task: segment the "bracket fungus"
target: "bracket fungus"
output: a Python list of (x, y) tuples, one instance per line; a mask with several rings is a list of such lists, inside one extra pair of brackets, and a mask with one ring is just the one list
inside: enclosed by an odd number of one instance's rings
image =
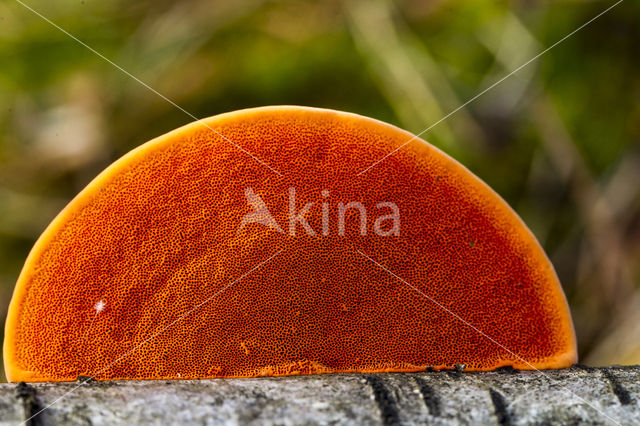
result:
[(138, 147), (111, 165), (82, 190), (46, 229), (32, 249), (16, 285), (7, 318), (4, 351), (6, 373), (10, 381), (70, 381), (82, 376), (98, 379), (176, 379), (353, 372), (418, 371), (466, 366), (466, 370), (488, 370), (503, 366), (525, 369), (562, 368), (577, 361), (575, 335), (566, 300), (551, 263), (526, 225), (496, 193), (455, 160), (422, 140), (415, 140), (371, 168), (367, 168), (415, 136), (393, 126), (355, 114), (305, 107), (279, 106), (236, 111), (189, 124)]

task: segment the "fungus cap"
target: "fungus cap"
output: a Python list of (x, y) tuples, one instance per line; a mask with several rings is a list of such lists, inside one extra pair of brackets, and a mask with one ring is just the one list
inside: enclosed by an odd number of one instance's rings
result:
[(417, 371), (466, 365), (467, 370), (488, 370), (507, 365), (522, 369), (567, 367), (576, 361), (576, 342), (568, 306), (553, 267), (529, 229), (494, 191), (453, 159), (421, 139), (414, 141), (365, 172), (359, 173), (415, 136), (388, 124), (349, 113), (305, 107), (280, 106), (249, 109), (215, 116), (180, 128), (140, 146), (112, 164), (75, 197), (47, 228), (31, 251), (14, 290), (7, 318), (4, 346), (5, 368), (9, 381), (66, 381), (93, 375), (97, 380), (238, 377), (348, 372)]

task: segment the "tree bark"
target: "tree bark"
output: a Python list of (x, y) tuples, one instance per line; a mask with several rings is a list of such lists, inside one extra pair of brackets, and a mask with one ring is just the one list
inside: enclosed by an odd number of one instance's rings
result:
[(330, 424), (334, 425), (351, 424), (383, 425), (406, 424), (484, 424), (488, 425), (579, 424), (640, 424), (640, 366), (624, 367), (590, 368), (577, 366), (569, 369), (538, 372), (505, 369), (480, 373), (452, 371), (413, 373), (318, 375), (275, 378), (194, 380), (190, 381), (128, 381), (68, 383), (0, 384), (0, 421), (4, 424), (55, 424), (83, 425), (122, 424)]

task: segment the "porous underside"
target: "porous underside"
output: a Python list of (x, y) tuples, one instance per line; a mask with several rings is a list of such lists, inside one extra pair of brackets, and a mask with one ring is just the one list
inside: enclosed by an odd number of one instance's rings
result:
[[(365, 173), (358, 174), (413, 136), (392, 126), (356, 115), (308, 108), (272, 107), (225, 114), (192, 124), (147, 143), (116, 162), (89, 184), (50, 225), (33, 249), (18, 282), (10, 308), (5, 349), (7, 374), (11, 380), (71, 380), (82, 374), (100, 379), (129, 378), (194, 378), (300, 374), (349, 371), (414, 371), (465, 364), (468, 369), (489, 370), (506, 364), (522, 368), (561, 368), (575, 362), (575, 340), (566, 302), (553, 268), (531, 233), (501, 198), (462, 166), (423, 140), (415, 140)], [(255, 222), (239, 228), (242, 218), (253, 210), (245, 196), (248, 187), (261, 198), (284, 233)], [(397, 204), (400, 214), (399, 231), (386, 236), (375, 232), (375, 220), (390, 213), (384, 202)], [(305, 217), (316, 236), (295, 223), (293, 236), (288, 223), (293, 187), (296, 213), (307, 203), (313, 203)], [(360, 202), (367, 212), (365, 235), (361, 235), (359, 209), (346, 209), (343, 236), (339, 231), (339, 203)], [(388, 219), (379, 221), (379, 229), (390, 231), (394, 223)], [(323, 234), (323, 202), (327, 210)]]

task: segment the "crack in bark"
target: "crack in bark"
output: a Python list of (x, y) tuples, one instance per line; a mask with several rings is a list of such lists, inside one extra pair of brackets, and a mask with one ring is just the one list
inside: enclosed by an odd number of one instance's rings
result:
[(419, 391), (426, 406), (429, 412), (432, 416), (439, 417), (441, 412), (440, 409), (440, 400), (438, 396), (432, 387), (423, 379), (418, 377), (414, 377), (415, 382), (418, 386)]
[(632, 399), (631, 395), (627, 389), (622, 385), (611, 371), (611, 370), (603, 367), (602, 372), (604, 376), (609, 382), (611, 386), (613, 392), (619, 401), (623, 405), (628, 405), (632, 403)]
[(506, 400), (502, 394), (493, 388), (489, 388), (489, 392), (494, 409), (498, 424), (502, 426), (509, 426), (512, 424), (510, 416), (507, 409), (508, 404)]
[(368, 374), (365, 377), (366, 381), (373, 391), (374, 397), (381, 414), (381, 420), (384, 425), (396, 425), (400, 424), (399, 417), (399, 412), (397, 407), (395, 401), (386, 387), (383, 380), (379, 376)]
[(26, 426), (40, 426), (44, 425), (42, 414), (40, 412), (42, 408), (37, 398), (37, 392), (35, 388), (21, 381), (16, 388), (16, 397), (22, 402), (23, 414), (23, 421)]

